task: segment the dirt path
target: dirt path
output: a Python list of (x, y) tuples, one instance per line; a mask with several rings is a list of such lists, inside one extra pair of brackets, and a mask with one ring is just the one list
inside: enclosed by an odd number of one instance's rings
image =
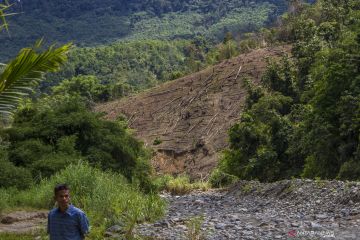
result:
[(30, 212), (26, 211), (18, 211), (6, 214), (0, 215), (0, 232), (23, 233), (33, 232), (46, 227), (47, 217), (48, 211), (42, 210), (44, 211), (34, 211)]

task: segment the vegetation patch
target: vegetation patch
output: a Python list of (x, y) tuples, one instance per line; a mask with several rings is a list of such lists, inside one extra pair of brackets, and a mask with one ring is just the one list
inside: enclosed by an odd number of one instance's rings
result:
[(210, 183), (212, 187), (219, 188), (228, 186), (234, 183), (238, 180), (238, 177), (235, 176), (222, 171), (220, 169), (216, 168), (217, 169), (213, 170), (210, 176), (209, 183)]
[(165, 203), (161, 200), (159, 196), (151, 194), (144, 195), (136, 184), (129, 184), (127, 180), (120, 174), (108, 171), (104, 172), (83, 162), (70, 165), (60, 172), (48, 179), (44, 179), (38, 184), (27, 190), (19, 191), (20, 190), (1, 189), (0, 203), (2, 208), (1, 211), (22, 208), (49, 209), (54, 207), (53, 192), (54, 186), (59, 183), (67, 183), (71, 188), (71, 200), (74, 205), (84, 210), (88, 216), (92, 227), (90, 238), (98, 239), (103, 237), (104, 231), (110, 226), (121, 223), (124, 227), (124, 232), (131, 235), (135, 224), (140, 222), (153, 221), (157, 219), (163, 215), (165, 208)]
[(210, 189), (210, 185), (208, 181), (202, 180), (202, 179), (197, 181), (191, 182), (189, 177), (185, 175), (174, 177), (170, 175), (164, 175), (159, 177), (158, 177), (153, 180), (153, 183), (157, 190), (160, 191), (164, 190), (169, 192), (174, 195), (183, 195), (188, 193), (194, 190), (197, 190), (206, 191)]
[(354, 71), (358, 65), (358, 60), (353, 60), (355, 52), (359, 52), (360, 46), (359, 38), (360, 30), (358, 21), (352, 21), (358, 18), (360, 6), (358, 1), (341, 2), (333, 0), (319, 0), (312, 5), (292, 3), (291, 7), (293, 10), (282, 17), (282, 25), (272, 30), (279, 42), (289, 42), (293, 44), (292, 56), (285, 56), (279, 61), (269, 60), (266, 71), (259, 85), (246, 84), (249, 93), (244, 111), (241, 115), (241, 121), (233, 125), (229, 132), (230, 145), (228, 150), (224, 152), (219, 165), (224, 172), (248, 180), (257, 179), (264, 182), (273, 181), (294, 177), (351, 180), (359, 180), (359, 131), (360, 127), (358, 119), (360, 97), (359, 92), (359, 71)]
[(11, 128), (5, 128), (0, 130), (1, 137), (3, 141), (0, 150), (0, 155), (4, 168), (1, 169), (0, 186), (5, 187), (11, 187), (26, 188), (43, 178), (48, 177), (70, 164), (74, 163), (80, 158), (88, 161), (91, 165), (101, 167), (101, 169), (117, 171), (127, 177), (128, 180), (139, 180), (144, 186), (149, 184), (148, 177), (150, 173), (149, 154), (143, 147), (128, 131), (125, 124), (103, 120), (100, 115), (89, 111), (83, 98), (76, 95), (65, 95), (45, 98), (34, 104), (29, 102), (25, 103), (14, 116), (14, 121)]
[(201, 227), (204, 222), (204, 217), (202, 216), (195, 216), (191, 218), (186, 222), (187, 229), (187, 233), (186, 235), (188, 240), (204, 240), (206, 239), (206, 235), (205, 231), (203, 231)]

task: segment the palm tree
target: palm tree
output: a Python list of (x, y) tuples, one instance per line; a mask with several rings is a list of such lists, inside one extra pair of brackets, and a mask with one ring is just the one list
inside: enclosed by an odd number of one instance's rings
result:
[(3, 117), (7, 117), (13, 113), (22, 98), (32, 92), (33, 87), (43, 79), (45, 73), (58, 70), (62, 64), (66, 62), (67, 59), (66, 54), (71, 46), (70, 43), (57, 48), (54, 46), (50, 46), (46, 51), (38, 52), (42, 44), (42, 40), (39, 40), (34, 47), (22, 49), (17, 56), (6, 65), (3, 65), (2, 70), (0, 70), (0, 113)]
[[(59, 70), (60, 66), (67, 61), (66, 54), (71, 46), (70, 43), (57, 48), (53, 45), (46, 50), (42, 52), (39, 51), (43, 41), (39, 40), (34, 47), (22, 49), (16, 57), (7, 64), (0, 64), (0, 119), (6, 118), (13, 113), (22, 98), (32, 92), (33, 87), (43, 79), (45, 73)], [(4, 29), (8, 32), (8, 25), (5, 18), (16, 13), (9, 13), (5, 12), (14, 4), (9, 4), (8, 0), (4, 0), (0, 5), (0, 31)]]

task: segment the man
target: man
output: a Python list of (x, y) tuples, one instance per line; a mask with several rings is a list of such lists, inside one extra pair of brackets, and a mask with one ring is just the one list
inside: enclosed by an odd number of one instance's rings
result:
[(89, 233), (89, 222), (84, 212), (70, 204), (70, 190), (66, 184), (60, 184), (54, 187), (54, 198), (58, 205), (58, 207), (51, 210), (48, 215), (48, 233), (50, 236), (50, 240), (80, 240), (85, 239), (85, 234)]

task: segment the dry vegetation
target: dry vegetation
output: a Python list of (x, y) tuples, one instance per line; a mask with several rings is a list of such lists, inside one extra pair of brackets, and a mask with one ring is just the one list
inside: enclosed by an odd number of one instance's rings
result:
[(289, 46), (283, 47), (259, 49), (223, 62), (215, 66), (203, 70), (199, 72), (164, 84), (135, 96), (96, 106), (96, 111), (107, 113), (106, 118), (114, 120), (121, 115), (125, 115), (128, 119), (130, 127), (136, 131), (136, 136), (149, 146), (156, 150), (152, 162), (158, 172), (171, 174), (186, 173), (195, 178), (204, 177), (216, 164), (219, 154), (227, 145), (227, 131), (239, 118), (246, 95), (246, 90), (243, 84), (245, 77), (258, 83), (266, 66), (266, 57), (278, 57), (290, 50)]

